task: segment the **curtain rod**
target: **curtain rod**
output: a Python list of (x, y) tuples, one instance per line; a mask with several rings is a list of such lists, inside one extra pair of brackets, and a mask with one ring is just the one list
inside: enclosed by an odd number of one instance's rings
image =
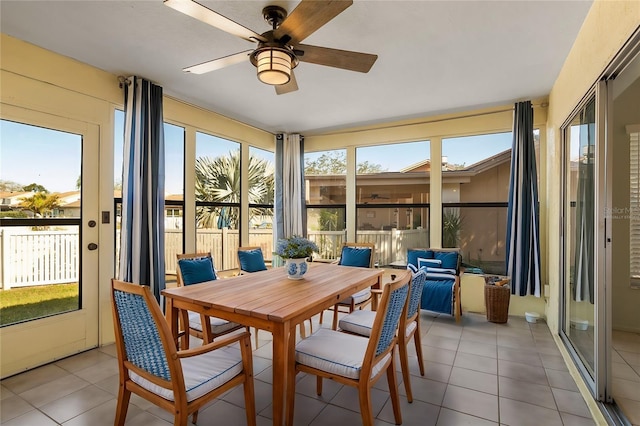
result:
[[(470, 114), (444, 118), (402, 124), (398, 124), (368, 129), (349, 130), (332, 133), (324, 133), (320, 136), (340, 135), (345, 134), (358, 133), (371, 130), (384, 130), (397, 128), (416, 125), (435, 123), (448, 121), (482, 116), (512, 111), (514, 110), (514, 107), (497, 110)], [(541, 102), (539, 103), (532, 103), (532, 107), (540, 107), (544, 108), (548, 107), (548, 102)]]
[(123, 76), (118, 76), (117, 78), (119, 83), (119, 87), (122, 88), (126, 85), (129, 86), (131, 85), (131, 82), (127, 77)]

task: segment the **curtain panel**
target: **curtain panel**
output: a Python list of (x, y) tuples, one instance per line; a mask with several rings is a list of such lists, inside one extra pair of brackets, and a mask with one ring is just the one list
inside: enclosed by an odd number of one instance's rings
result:
[(578, 164), (578, 176), (575, 221), (575, 242), (576, 246), (573, 275), (573, 299), (579, 302), (588, 301), (594, 305), (594, 269), (595, 259), (594, 255), (595, 239), (595, 173), (595, 103), (589, 103), (580, 115), (579, 137), (580, 157)]
[(511, 293), (520, 296), (533, 295), (541, 297), (540, 274), (539, 213), (538, 195), (535, 151), (533, 137), (533, 109), (530, 101), (515, 103), (509, 196), (507, 218), (506, 255), (507, 273), (511, 278)]
[[(294, 235), (306, 236), (306, 210), (304, 176), (304, 137), (298, 134), (277, 134), (276, 139), (275, 166), (275, 204), (276, 225), (274, 229), (274, 241)], [(274, 254), (274, 267), (283, 263)]]
[(155, 298), (160, 302), (160, 293), (165, 286), (164, 243), (164, 202), (165, 164), (163, 118), (163, 88), (144, 79), (134, 76), (127, 79), (124, 85), (125, 117), (122, 182), (122, 212), (118, 279), (139, 284), (150, 286)]

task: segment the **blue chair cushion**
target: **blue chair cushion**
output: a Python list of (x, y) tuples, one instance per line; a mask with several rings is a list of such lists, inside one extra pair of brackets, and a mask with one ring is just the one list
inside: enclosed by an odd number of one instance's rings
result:
[(415, 266), (418, 267), (418, 258), (430, 259), (434, 259), (434, 252), (431, 250), (408, 250), (407, 255), (407, 263)]
[(424, 266), (428, 268), (440, 268), (442, 261), (438, 259), (419, 258), (417, 259), (418, 263), (418, 268), (420, 268)]
[(182, 276), (183, 284), (186, 285), (195, 284), (208, 281), (216, 280), (217, 278), (215, 274), (212, 259), (208, 257), (203, 258), (187, 259), (179, 259), (178, 264)]
[(254, 250), (238, 251), (238, 256), (241, 270), (249, 273), (267, 270), (267, 269), (261, 249), (252, 249)]
[(458, 270), (458, 259), (459, 255), (458, 252), (452, 252), (454, 251), (448, 252), (444, 251), (440, 252), (434, 252), (434, 258), (441, 260), (441, 268)]
[(431, 267), (426, 267), (427, 273), (441, 273), (455, 275), (457, 271), (454, 269), (439, 268)]
[(339, 264), (345, 266), (366, 267), (370, 267), (371, 250), (367, 248), (343, 247), (343, 248)]

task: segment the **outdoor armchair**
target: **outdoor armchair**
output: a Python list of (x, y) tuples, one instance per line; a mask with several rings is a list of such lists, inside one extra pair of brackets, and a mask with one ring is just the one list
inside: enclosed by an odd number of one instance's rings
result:
[(407, 268), (415, 271), (421, 268), (425, 268), (427, 275), (421, 298), (421, 309), (455, 316), (456, 323), (460, 321), (462, 313), (460, 278), (461, 256), (458, 248), (442, 249), (427, 248), (425, 249), (409, 249), (407, 253)]

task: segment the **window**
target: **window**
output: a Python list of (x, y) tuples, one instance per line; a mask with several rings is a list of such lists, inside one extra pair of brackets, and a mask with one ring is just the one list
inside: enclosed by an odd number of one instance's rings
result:
[(240, 144), (232, 141), (203, 133), (196, 132), (195, 184), (196, 214), (196, 249), (200, 252), (212, 252), (215, 266), (217, 270), (226, 270), (236, 268), (236, 253), (239, 246), (240, 198), (241, 193), (240, 174)]
[(253, 147), (249, 147), (249, 174), (248, 178), (249, 194), (249, 246), (260, 246), (266, 259), (270, 259), (273, 252), (274, 195), (274, 186), (275, 156), (273, 152)]
[(429, 218), (430, 174), (431, 166), (429, 141), (411, 142), (356, 148), (356, 187), (357, 241), (375, 243), (377, 262), (382, 266), (404, 259), (408, 248), (429, 246)]
[[(0, 280), (3, 302), (0, 306), (0, 327), (82, 309), (82, 296), (80, 263), (81, 223), (80, 219), (82, 171), (82, 135), (0, 119), (0, 182), (3, 201), (0, 209), (2, 250), (2, 276)], [(69, 218), (64, 218), (66, 210)]]
[(460, 247), (464, 263), (482, 269), (484, 273), (505, 274), (505, 246), (512, 138), (512, 132), (449, 138), (442, 139), (442, 199), (443, 203), (442, 226), (442, 247)]
[(308, 237), (316, 243), (320, 249), (319, 257), (325, 259), (334, 259), (338, 257), (340, 248), (345, 241), (346, 229), (346, 150), (333, 150), (309, 153), (305, 153), (304, 159), (305, 165), (305, 185)]
[[(636, 126), (629, 126), (629, 151), (630, 166), (629, 185), (629, 210), (630, 246), (630, 282), (632, 287), (640, 288), (640, 125)], [(637, 127), (639, 131), (632, 131)]]

